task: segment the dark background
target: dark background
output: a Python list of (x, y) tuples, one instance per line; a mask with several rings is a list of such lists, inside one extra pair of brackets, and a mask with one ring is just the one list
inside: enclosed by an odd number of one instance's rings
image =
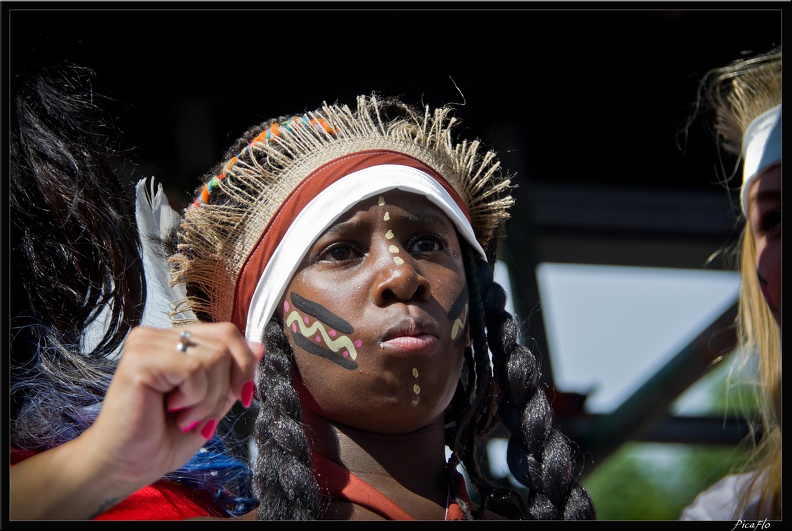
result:
[[(504, 166), (517, 175), (517, 206), (508, 225), (504, 260), (511, 269), (516, 312), (526, 319), (539, 300), (534, 271), (542, 261), (661, 267), (723, 268), (722, 261), (707, 258), (735, 238), (740, 222), (733, 206), (736, 194), (719, 183), (719, 164), (732, 171), (734, 160), (720, 161), (705, 120), (697, 119), (687, 131), (700, 78), (709, 69), (738, 58), (743, 51), (763, 51), (781, 42), (782, 9), (788, 2), (544, 3), (339, 3), (331, 2), (251, 3), (3, 3), (6, 71), (12, 75), (29, 64), (67, 60), (96, 70), (95, 90), (116, 100), (111, 109), (137, 156), (127, 169), (133, 179), (153, 174), (163, 182), (175, 207), (189, 200), (200, 176), (221, 159), (224, 152), (250, 125), (271, 117), (314, 109), (324, 101), (354, 104), (354, 96), (375, 91), (433, 105), (458, 102), (459, 134), (480, 139), (500, 153)], [(553, 386), (551, 358), (540, 313), (534, 313), (527, 324), (548, 383)], [(668, 373), (661, 402), (647, 405), (662, 413), (670, 401), (701, 374), (688, 370), (686, 374)], [(561, 417), (580, 412), (573, 392), (567, 403), (561, 389), (553, 404)], [(619, 440), (642, 436), (638, 429), (649, 421), (621, 428)]]
[(96, 89), (127, 105), (119, 114), (119, 124), (165, 182), (191, 189), (196, 180), (249, 125), (274, 115), (296, 113), (319, 106), (323, 100), (353, 103), (355, 95), (375, 91), (400, 95), (416, 103), (466, 102), (459, 110), (466, 136), (478, 136), (500, 152), (520, 181), (712, 190), (713, 151), (696, 126), (684, 153), (677, 138), (691, 110), (697, 80), (705, 70), (733, 59), (743, 50), (763, 50), (781, 42), (781, 3), (722, 3), (718, 9), (711, 3), (454, 3), (348, 3), (325, 2), (257, 3), (25, 3), (3, 2), (9, 8), (7, 30), (12, 70), (27, 62), (66, 59), (96, 69)]

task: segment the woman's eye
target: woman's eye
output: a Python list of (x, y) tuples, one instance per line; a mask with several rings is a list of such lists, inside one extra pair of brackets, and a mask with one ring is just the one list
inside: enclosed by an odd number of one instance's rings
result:
[(317, 257), (319, 261), (343, 261), (348, 260), (356, 256), (356, 250), (350, 245), (341, 243), (337, 243), (321, 252)]
[(767, 212), (761, 217), (760, 222), (760, 227), (762, 232), (766, 233), (771, 231), (777, 227), (781, 225), (782, 212), (780, 208), (774, 209)]
[(412, 239), (407, 246), (408, 252), (413, 253), (423, 253), (436, 252), (442, 250), (444, 247), (442, 240), (436, 236), (432, 235), (420, 235), (422, 236), (417, 236)]

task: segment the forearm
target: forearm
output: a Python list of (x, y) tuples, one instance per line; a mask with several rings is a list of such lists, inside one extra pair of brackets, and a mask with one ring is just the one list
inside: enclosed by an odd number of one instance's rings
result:
[(53, 449), (31, 457), (11, 467), (9, 488), (10, 520), (41, 520), (46, 519), (83, 520), (90, 519), (113, 506), (143, 485), (126, 484), (112, 474), (112, 469), (95, 450), (86, 431), (80, 438)]

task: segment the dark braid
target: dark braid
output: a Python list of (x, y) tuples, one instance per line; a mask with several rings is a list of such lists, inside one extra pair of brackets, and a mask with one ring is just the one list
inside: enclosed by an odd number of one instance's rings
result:
[(254, 465), (254, 491), (260, 501), (258, 520), (299, 520), (320, 519), (322, 511), (318, 485), (312, 471), (312, 459), (310, 442), (301, 425), (301, 407), (298, 394), (292, 383), (292, 351), (283, 333), (282, 324), (276, 317), (267, 324), (263, 340), (266, 353), (259, 367), (257, 387), (257, 398), (260, 404), (258, 416), (255, 422), (254, 433), (258, 453)]
[(507, 461), (511, 474), (529, 489), (527, 507), (530, 519), (595, 519), (595, 511), (589, 495), (577, 481), (574, 469), (575, 462), (572, 443), (553, 425), (552, 410), (544, 392), (540, 388), (540, 369), (537, 360), (528, 348), (518, 343), (518, 327), (515, 318), (505, 310), (506, 294), (502, 287), (492, 280), (491, 265), (478, 261), (480, 278), (489, 285), (484, 294), (489, 344), (492, 354), (495, 378), (503, 392), (500, 407), (500, 418), (510, 434), (507, 449)]
[[(497, 400), (498, 394), (491, 371), (485, 327), (484, 314), (484, 302), (481, 296), (480, 281), (476, 275), (469, 275), (475, 252), (466, 244), (462, 244), (469, 289), (469, 321), (472, 352), (465, 352), (469, 367), (468, 373), (472, 370), (473, 374), (468, 377), (467, 407), (463, 410), (457, 407), (456, 432), (451, 448), (462, 463), (471, 480), (485, 501), (496, 490), (496, 486), (481, 469), (479, 455), (482, 450), (480, 442), (485, 442), (484, 436), (495, 427)], [(486, 501), (479, 506), (481, 511), (485, 510)], [(461, 398), (454, 397), (458, 402), (462, 402)], [(465, 506), (457, 500), (461, 507)]]

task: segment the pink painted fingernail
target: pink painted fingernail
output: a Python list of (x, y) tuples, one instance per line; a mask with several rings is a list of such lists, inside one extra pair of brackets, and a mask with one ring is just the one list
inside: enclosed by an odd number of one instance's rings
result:
[(242, 389), (242, 403), (245, 408), (248, 408), (252, 404), (255, 387), (253, 381), (249, 381), (245, 383)]
[(199, 421), (195, 421), (195, 422), (182, 429), (182, 433), (186, 433), (190, 431), (196, 427), (198, 425)]
[(216, 420), (209, 420), (204, 426), (201, 431), (201, 435), (208, 440), (212, 437), (214, 433), (216, 428), (217, 422)]

